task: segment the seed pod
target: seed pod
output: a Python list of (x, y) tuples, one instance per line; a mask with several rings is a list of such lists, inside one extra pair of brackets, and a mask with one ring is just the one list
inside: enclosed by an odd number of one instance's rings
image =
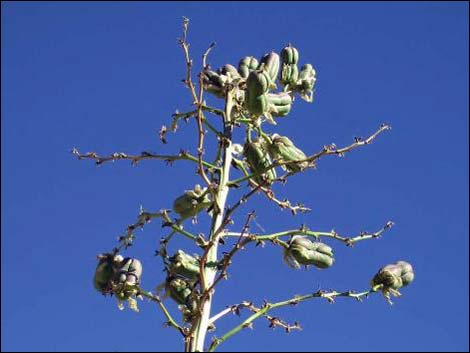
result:
[(214, 71), (207, 69), (205, 69), (202, 73), (202, 79), (204, 90), (217, 96), (218, 97), (223, 97), (224, 95), (224, 88), (225, 82), (222, 76), (218, 73)]
[(398, 261), (397, 264), (398, 265), (402, 268), (401, 278), (403, 282), (403, 286), (406, 286), (410, 284), (414, 279), (414, 271), (412, 265), (404, 261)]
[(114, 255), (110, 254), (103, 254), (98, 256), (99, 261), (95, 271), (94, 280), (93, 279), (95, 289), (103, 294), (110, 293), (112, 290), (111, 282), (114, 276)]
[(185, 280), (181, 278), (169, 276), (165, 283), (165, 287), (168, 295), (177, 303), (185, 305), (190, 299), (192, 291), (190, 284)]
[(119, 283), (131, 285), (137, 285), (140, 283), (140, 279), (142, 275), (142, 265), (139, 260), (127, 257), (120, 262), (116, 264), (115, 279), (116, 282)]
[(207, 208), (211, 205), (211, 202), (209, 194), (205, 192), (207, 188), (202, 188), (197, 184), (193, 190), (186, 190), (184, 194), (177, 198), (174, 202), (173, 206), (173, 210), (181, 216), (181, 220), (196, 216), (198, 213)]
[(371, 286), (375, 287), (379, 285), (382, 285), (381, 291), (387, 300), (391, 303), (390, 297), (391, 295), (398, 296), (400, 295), (399, 289), (410, 284), (414, 279), (414, 272), (412, 267), (409, 263), (402, 261), (398, 261), (397, 263), (388, 265), (380, 269), (371, 281)]
[[(246, 142), (244, 146), (243, 154), (248, 164), (250, 171), (254, 174), (260, 173), (272, 164), (272, 162), (267, 152), (263, 146), (258, 140), (253, 142)], [(276, 177), (276, 173), (274, 167), (264, 173), (254, 177), (255, 182), (261, 185), (271, 184), (271, 183)]]
[(303, 65), (299, 74), (299, 78), (297, 82), (296, 90), (301, 94), (301, 98), (309, 102), (313, 102), (313, 88), (316, 80), (315, 75), (316, 73), (311, 64)]
[[(296, 161), (306, 159), (307, 157), (301, 150), (297, 148), (289, 138), (285, 136), (281, 136), (277, 134), (273, 134), (271, 138), (272, 142), (269, 146), (269, 153), (273, 159), (278, 159), (285, 162), (292, 161)], [(308, 167), (309, 163), (306, 161), (302, 162), (294, 162), (286, 164), (280, 166), (285, 170), (294, 172), (298, 172)]]
[(254, 96), (248, 95), (246, 96), (245, 105), (246, 109), (250, 112), (250, 114), (257, 117), (257, 116), (261, 116), (268, 112), (268, 102), (267, 98), (265, 94), (263, 94), (259, 96)]
[(289, 45), (285, 47), (282, 49), (280, 54), (282, 63), (285, 64), (290, 65), (297, 64), (299, 59), (299, 54), (297, 49), (290, 44)]
[(263, 70), (267, 72), (270, 78), (272, 84), (276, 85), (275, 84), (279, 71), (280, 63), (280, 59), (278, 54), (274, 52), (270, 52), (272, 53), (265, 54), (261, 60), (259, 68), (260, 68), (264, 63)]
[(219, 74), (226, 76), (228, 79), (228, 81), (233, 81), (231, 80), (239, 78), (241, 77), (239, 73), (236, 68), (233, 65), (227, 64), (223, 66), (218, 70)]
[(266, 71), (251, 71), (247, 79), (247, 86), (246, 91), (247, 97), (257, 97), (263, 94), (267, 93), (270, 87), (270, 78)]
[(333, 266), (334, 260), (332, 248), (327, 245), (320, 242), (312, 242), (307, 237), (301, 236), (294, 236), (289, 243), (289, 247), (284, 250), (284, 259), (289, 266), (296, 268), (300, 268), (300, 265), (313, 265), (318, 268), (323, 269)]
[(295, 87), (296, 82), (297, 82), (299, 77), (299, 73), (298, 68), (296, 64), (283, 64), (281, 73), (280, 82), (282, 86), (290, 85)]
[(187, 254), (183, 250), (178, 250), (174, 256), (169, 259), (170, 263), (169, 271), (173, 275), (179, 275), (185, 277), (189, 279), (194, 279), (198, 278), (200, 272), (199, 261), (194, 257)]
[(271, 93), (266, 94), (268, 103), (268, 110), (273, 116), (280, 117), (288, 115), (291, 109), (292, 105), (292, 97), (287, 93), (279, 93), (275, 94)]
[(256, 70), (259, 64), (257, 59), (253, 57), (249, 56), (248, 56), (241, 59), (238, 66), (238, 71), (240, 75), (242, 78), (246, 78), (249, 76), (250, 72)]

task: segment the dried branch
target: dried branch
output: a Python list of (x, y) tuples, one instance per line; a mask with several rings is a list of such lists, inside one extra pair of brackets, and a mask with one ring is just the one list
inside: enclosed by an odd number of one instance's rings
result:
[[(198, 163), (198, 158), (183, 150), (177, 155), (161, 155), (146, 151), (143, 152), (139, 155), (129, 155), (125, 153), (114, 153), (108, 156), (100, 156), (94, 152), (89, 152), (85, 154), (81, 154), (76, 148), (73, 148), (71, 152), (73, 154), (80, 160), (85, 159), (90, 159), (95, 160), (96, 165), (100, 165), (106, 162), (120, 160), (130, 160), (134, 166), (135, 165), (142, 160), (149, 159), (155, 159), (162, 160), (169, 164), (175, 161), (180, 160), (187, 160)], [(202, 164), (208, 168), (216, 170), (220, 169), (220, 168), (203, 160)]]
[[(319, 291), (309, 294), (301, 296), (296, 296), (291, 299), (275, 303), (269, 303), (265, 302), (261, 308), (255, 308), (255, 313), (231, 330), (229, 331), (220, 338), (215, 338), (207, 351), (212, 352), (222, 343), (243, 329), (252, 327), (252, 323), (257, 319), (264, 316), (270, 311), (277, 308), (285, 306), (296, 305), (307, 300), (317, 298), (325, 298), (331, 303), (333, 303), (336, 297), (350, 297), (362, 302), (363, 297), (368, 297), (369, 294), (377, 292), (381, 287), (377, 286), (369, 290), (358, 293), (351, 291), (340, 292), (334, 291)], [(278, 319), (270, 317), (274, 324), (275, 325), (283, 320), (275, 321)], [(281, 326), (286, 325), (284, 322)], [(293, 324), (300, 328), (300, 326)]]

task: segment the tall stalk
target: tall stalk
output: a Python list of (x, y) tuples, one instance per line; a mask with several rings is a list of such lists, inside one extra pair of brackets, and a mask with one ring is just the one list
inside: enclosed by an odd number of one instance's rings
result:
[[(224, 134), (222, 144), (223, 163), (220, 172), (220, 180), (215, 195), (215, 199), (216, 205), (210, 232), (210, 239), (206, 262), (215, 263), (218, 261), (218, 245), (225, 213), (225, 206), (229, 190), (230, 171), (232, 160), (232, 134), (233, 126), (230, 119), (233, 105), (232, 92), (227, 92), (223, 119), (224, 125)], [(205, 283), (201, 283), (202, 292), (210, 291), (200, 308), (200, 317), (197, 323), (197, 328), (194, 339), (194, 351), (200, 352), (204, 351), (204, 345), (210, 317), (212, 300), (214, 292), (212, 288), (217, 270), (212, 267), (205, 266), (202, 270), (204, 273)]]
[[(196, 118), (198, 135), (197, 156), (184, 150), (173, 156), (144, 151), (140, 154), (114, 153), (108, 156), (101, 156), (94, 152), (83, 154), (74, 148), (72, 153), (80, 159), (92, 159), (98, 164), (119, 160), (130, 160), (134, 165), (144, 160), (156, 159), (168, 162), (185, 161), (197, 164), (197, 173), (205, 186), (197, 185), (174, 200), (172, 212), (166, 209), (156, 212), (140, 211), (137, 221), (127, 227), (126, 232), (118, 237), (120, 243), (111, 252), (100, 254), (94, 278), (94, 286), (100, 293), (114, 295), (118, 300), (119, 309), (123, 309), (126, 301), (132, 310), (139, 311), (136, 298), (146, 298), (158, 305), (166, 319), (167, 326), (177, 330), (184, 338), (184, 352), (214, 351), (220, 345), (245, 328), (251, 328), (257, 319), (265, 318), (271, 328), (280, 327), (288, 333), (301, 328), (297, 322), (291, 324), (270, 314), (271, 310), (322, 297), (330, 302), (341, 296), (361, 300), (371, 294), (381, 291), (389, 303), (391, 296), (400, 296), (399, 290), (414, 280), (413, 267), (402, 260), (381, 268), (373, 278), (369, 289), (358, 292), (347, 290), (319, 290), (278, 302), (265, 302), (257, 306), (250, 299), (231, 305), (212, 316), (212, 303), (216, 286), (227, 277), (228, 270), (235, 255), (251, 243), (262, 245), (267, 242), (281, 248), (286, 265), (298, 269), (311, 266), (327, 270), (335, 261), (333, 247), (319, 241), (323, 238), (350, 246), (368, 239), (377, 239), (394, 224), (390, 220), (377, 232), (362, 232), (354, 236), (344, 236), (335, 231), (313, 230), (304, 225), (299, 228), (260, 234), (250, 232), (250, 223), (255, 216), (254, 211), (249, 213), (241, 231), (232, 231), (230, 221), (234, 212), (254, 194), (261, 193), (278, 208), (291, 210), (292, 214), (311, 211), (307, 206), (276, 197), (273, 187), (300, 172), (315, 168), (319, 159), (329, 155), (342, 156), (359, 147), (371, 144), (379, 134), (390, 129), (389, 125), (383, 124), (367, 138), (355, 138), (354, 143), (339, 148), (334, 144), (326, 145), (318, 152), (306, 156), (287, 136), (266, 133), (261, 127), (265, 122), (276, 126), (276, 118), (289, 115), (295, 96), (312, 103), (316, 72), (310, 64), (306, 64), (298, 71), (298, 51), (290, 44), (282, 49), (280, 57), (276, 52), (267, 53), (260, 61), (248, 56), (241, 59), (237, 68), (228, 64), (214, 72), (205, 61), (214, 44), (210, 45), (202, 57), (203, 66), (197, 85), (192, 79), (193, 62), (189, 54), (189, 45), (186, 40), (189, 20), (183, 19), (183, 37), (179, 41), (184, 53), (186, 72), (185, 84), (197, 109), (182, 113), (174, 112), (171, 130), (175, 132), (180, 119)], [(141, 228), (155, 218), (161, 218), (169, 234), (163, 238), (156, 253), (163, 261), (166, 277), (163, 283), (153, 292), (141, 288), (142, 263), (136, 258), (124, 257), (120, 254), (133, 244), (136, 237), (135, 230)], [(242, 309), (249, 312), (249, 316), (230, 330), (207, 343), (207, 330), (231, 312), (239, 315)], [(212, 216), (209, 236), (194, 234), (183, 226), (187, 220), (196, 218), (203, 210)], [(171, 257), (166, 248), (175, 235), (179, 235), (199, 246), (202, 253), (192, 256), (179, 249)], [(214, 162), (205, 159), (204, 143), (206, 133), (214, 134), (219, 142)], [(243, 185), (249, 190), (230, 206), (226, 207), (229, 190)], [(223, 100), (223, 109), (207, 106), (204, 97), (206, 91)], [(164, 303), (167, 296), (177, 303), (181, 320), (173, 316)], [(232, 134), (235, 127), (243, 128), (247, 135), (235, 145)], [(219, 131), (205, 113), (222, 118), (223, 130)], [(158, 134), (164, 144), (167, 129), (164, 125)], [(225, 251), (219, 257), (218, 249), (224, 237)], [(239, 175), (230, 180), (232, 164)], [(278, 176), (276, 171), (281, 167), (286, 174)], [(159, 297), (164, 288), (164, 298)]]

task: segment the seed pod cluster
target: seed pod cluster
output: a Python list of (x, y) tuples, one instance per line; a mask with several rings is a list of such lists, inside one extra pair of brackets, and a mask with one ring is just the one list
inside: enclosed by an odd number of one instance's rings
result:
[(313, 242), (304, 236), (293, 236), (286, 249), (284, 249), (284, 260), (290, 267), (299, 268), (303, 265), (307, 266), (312, 265), (318, 268), (323, 269), (327, 268), (333, 265), (334, 261), (334, 254), (333, 256), (332, 248), (325, 244), (320, 242)]
[(184, 194), (180, 196), (174, 201), (173, 206), (173, 210), (181, 216), (181, 220), (196, 216), (200, 212), (205, 209), (206, 209), (212, 204), (209, 193), (207, 192), (207, 188), (201, 188), (201, 186), (197, 184), (193, 190), (186, 190)]
[(243, 153), (249, 167), (250, 171), (254, 174), (260, 174), (254, 177), (254, 179), (258, 184), (263, 185), (270, 185), (277, 176), (274, 168), (269, 169), (263, 173), (264, 170), (269, 167), (272, 163), (271, 159), (267, 150), (265, 146), (260, 141), (256, 141), (250, 142), (247, 141), (244, 146)]
[(142, 264), (138, 259), (130, 258), (124, 258), (120, 255), (116, 255), (107, 253), (98, 256), (99, 261), (94, 276), (94, 288), (103, 294), (109, 294), (114, 293), (121, 299), (128, 299), (132, 293), (127, 291), (126, 287), (139, 285), (142, 274)]

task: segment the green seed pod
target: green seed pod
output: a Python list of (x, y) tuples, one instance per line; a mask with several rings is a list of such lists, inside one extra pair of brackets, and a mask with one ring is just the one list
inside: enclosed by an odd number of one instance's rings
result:
[(176, 303), (186, 305), (190, 300), (191, 295), (192, 291), (190, 284), (185, 280), (181, 278), (173, 277), (168, 277), (165, 283), (166, 292)]
[(412, 265), (404, 261), (398, 261), (396, 264), (401, 267), (402, 270), (401, 277), (403, 284), (403, 286), (406, 286), (410, 284), (414, 279), (414, 271)]
[(103, 254), (98, 257), (99, 261), (95, 271), (94, 278), (93, 283), (94, 281), (94, 286), (96, 290), (104, 294), (112, 292), (111, 282), (114, 276), (114, 255), (110, 254)]
[[(257, 141), (252, 142), (246, 142), (244, 146), (243, 154), (248, 164), (249, 168), (252, 173), (260, 173), (272, 164), (272, 162), (267, 152), (261, 143)], [(276, 177), (276, 173), (274, 168), (272, 168), (256, 177), (254, 179), (257, 183), (261, 185), (270, 184)]]
[(313, 88), (316, 80), (315, 75), (316, 73), (311, 64), (303, 65), (299, 74), (299, 78), (297, 82), (296, 90), (301, 94), (301, 98), (309, 102), (313, 102)]
[(189, 279), (195, 279), (199, 277), (200, 270), (199, 261), (194, 257), (187, 254), (183, 250), (178, 250), (174, 256), (170, 258), (170, 265), (169, 270), (172, 275), (179, 275), (185, 277)]
[(251, 71), (247, 79), (246, 95), (250, 97), (257, 97), (263, 94), (267, 93), (270, 87), (270, 78), (266, 71)]
[(116, 262), (115, 281), (119, 283), (131, 285), (139, 285), (142, 274), (142, 265), (139, 260), (127, 257), (117, 264)]
[(287, 93), (279, 93), (275, 94), (271, 93), (266, 94), (268, 103), (268, 110), (273, 116), (280, 117), (288, 115), (291, 109), (292, 105), (292, 97)]
[(268, 110), (268, 106), (269, 107), (267, 98), (265, 94), (259, 96), (255, 96), (247, 95), (245, 101), (245, 106), (251, 115), (256, 116), (261, 116), (265, 114)]
[(233, 65), (227, 64), (222, 67), (222, 68), (218, 70), (219, 74), (223, 75), (229, 78), (230, 81), (241, 77), (239, 73), (236, 68)]
[(381, 290), (386, 298), (391, 304), (390, 295), (399, 296), (400, 294), (399, 289), (410, 284), (414, 279), (414, 272), (412, 266), (408, 263), (404, 261), (398, 261), (397, 263), (388, 265), (380, 269), (371, 281), (371, 287), (375, 287), (382, 284)]
[(249, 76), (250, 72), (256, 70), (259, 64), (257, 59), (253, 57), (249, 56), (248, 56), (241, 59), (238, 66), (238, 71), (240, 75), (242, 78), (246, 78)]
[(203, 86), (206, 91), (215, 95), (218, 97), (224, 97), (224, 88), (225, 82), (222, 76), (218, 73), (209, 69), (205, 69), (202, 73), (202, 80)]
[[(307, 157), (301, 150), (297, 148), (289, 138), (277, 134), (273, 134), (271, 138), (272, 142), (269, 146), (269, 153), (273, 159), (278, 159), (285, 162), (292, 161), (296, 161), (306, 159)], [(285, 170), (294, 172), (298, 172), (308, 167), (309, 163), (306, 161), (302, 162), (293, 162), (280, 166)]]
[(295, 268), (300, 268), (300, 265), (313, 265), (318, 268), (323, 269), (327, 268), (333, 265), (334, 261), (334, 256), (332, 250), (332, 248), (327, 245), (320, 242), (312, 242), (307, 237), (301, 236), (294, 236), (289, 243), (289, 247), (284, 250), (284, 258), (287, 264)]
[(210, 199), (210, 195), (206, 192), (206, 188), (202, 188), (197, 184), (193, 190), (186, 190), (184, 194), (177, 198), (174, 202), (173, 206), (173, 210), (181, 216), (181, 220), (196, 216), (200, 212), (205, 209), (209, 207), (212, 203)]
[(289, 45), (285, 47), (282, 49), (280, 54), (282, 63), (288, 65), (294, 65), (298, 63), (299, 58), (299, 54), (297, 49), (290, 44)]
[(278, 54), (274, 52), (270, 52), (272, 53), (265, 54), (261, 60), (259, 68), (264, 64), (263, 68), (268, 74), (272, 83), (275, 84), (275, 82), (279, 73), (280, 63), (280, 59)]
[(281, 73), (280, 82), (282, 86), (290, 85), (295, 87), (296, 82), (297, 82), (299, 77), (299, 73), (298, 68), (296, 64), (283, 64)]

